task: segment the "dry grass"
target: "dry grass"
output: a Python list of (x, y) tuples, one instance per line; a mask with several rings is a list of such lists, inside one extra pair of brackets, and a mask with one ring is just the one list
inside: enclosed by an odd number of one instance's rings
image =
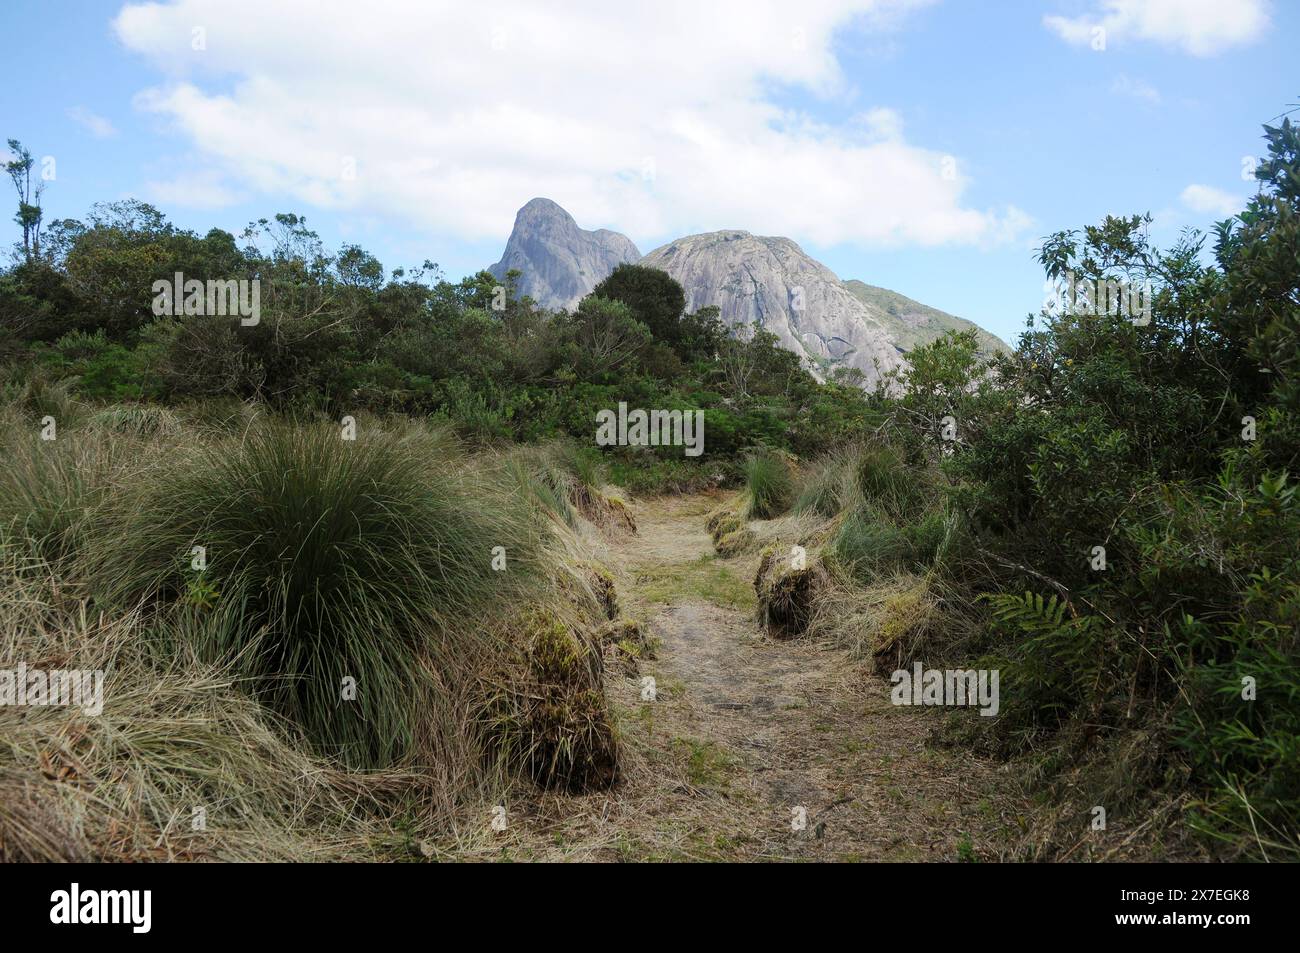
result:
[[(249, 679), (246, 662), (257, 641), (227, 653), (213, 651), (213, 634), (239, 624), (239, 612), (222, 601), (225, 585), (183, 592), (174, 606), (170, 588), (147, 586), (136, 600), (95, 601), (86, 582), (84, 558), (92, 534), (119, 525), (122, 499), (199, 458), (213, 441), (248, 439), (243, 430), (187, 428), (178, 435), (172, 416), (149, 420), (127, 412), (102, 412), (60, 430), (58, 441), (39, 443), (21, 407), (0, 410), (13, 425), (0, 449), (6, 481), (27, 494), (7, 493), (0, 535), (0, 660), (36, 667), (108, 671), (104, 712), (96, 717), (68, 707), (0, 707), (0, 860), (286, 860), (443, 858), (489, 837), (490, 806), (525, 796), (535, 781), (568, 789), (608, 785), (616, 776), (619, 752), (603, 687), (597, 628), (609, 617), (615, 594), (590, 573), (591, 538), (631, 533), (633, 521), (602, 496), (615, 518), (607, 526), (539, 524), (540, 550), (527, 585), (507, 587), (498, 605), (481, 606), (472, 619), (448, 617), (447, 606), (429, 607), (430, 626), (460, 628), (473, 644), (500, 646), (499, 652), (459, 653), (457, 668), (418, 648), (410, 661), (439, 703), (411, 722), (415, 744), (391, 769), (350, 770), (306, 742), (301, 726), (277, 716), (264, 704), (272, 672)], [(500, 459), (488, 456), (427, 478), (472, 488), (502, 469)], [(503, 694), (514, 700), (511, 744), (483, 727), (485, 707)], [(385, 439), (413, 448), (446, 439), (418, 425), (397, 423)], [(527, 624), (523, 606), (554, 621), (551, 629)], [(106, 566), (113, 550), (103, 534), (96, 544)], [(475, 540), (485, 559), (494, 539)], [(119, 545), (134, 546), (138, 537), (125, 532)], [(253, 417), (233, 409), (245, 430)]]
[(913, 657), (918, 646), (924, 643), (939, 618), (938, 608), (931, 594), (927, 577), (904, 573), (895, 574), (872, 586), (864, 587), (832, 571), (825, 587), (818, 593), (809, 627), (813, 635), (844, 646), (857, 657), (875, 659), (877, 671), (882, 674), (895, 670)]
[(349, 773), (305, 754), (290, 732), (253, 700), (228, 668), (203, 663), (189, 655), (162, 655), (139, 611), (106, 619), (60, 585), (42, 565), (19, 561), (10, 549), (0, 566), (0, 658), (25, 661), (30, 668), (99, 670), (107, 673), (103, 713), (93, 717), (74, 707), (0, 706), (0, 859), (7, 861), (272, 860), (357, 859), (378, 857), (395, 835), (394, 812), (422, 813), (431, 795), (429, 779), (412, 772)]
[[(466, 857), (487, 860), (649, 861), (929, 860), (1000, 859), (1009, 855), (1026, 810), (995, 765), (965, 753), (929, 747), (933, 713), (895, 708), (888, 700), (889, 686), (840, 648), (809, 639), (775, 641), (762, 637), (752, 621), (754, 553), (723, 564), (708, 553), (712, 543), (704, 520), (717, 501), (702, 497), (655, 500), (638, 508), (639, 535), (616, 543), (601, 554), (619, 585), (620, 600), (662, 644), (654, 657), (608, 683), (622, 749), (620, 782), (615, 788), (572, 798), (543, 794), (511, 802), (509, 828), (471, 847)], [(747, 605), (733, 605), (727, 589), (686, 583), (721, 570), (746, 574)], [(781, 519), (758, 527), (771, 541), (798, 539), (807, 525)], [(654, 677), (658, 695), (653, 702), (641, 699), (641, 678)], [(792, 829), (792, 808), (806, 807), (809, 821), (803, 830)], [(663, 579), (683, 580), (683, 587), (666, 591)]]

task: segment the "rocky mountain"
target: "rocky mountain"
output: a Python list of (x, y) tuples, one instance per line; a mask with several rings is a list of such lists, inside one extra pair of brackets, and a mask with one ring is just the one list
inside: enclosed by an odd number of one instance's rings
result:
[(756, 236), (741, 230), (718, 231), (679, 238), (641, 257), (630, 239), (609, 230), (584, 231), (559, 204), (538, 197), (520, 209), (502, 260), (488, 270), (501, 279), (511, 267), (522, 271), (518, 289), (545, 307), (570, 309), (621, 262), (635, 262), (667, 271), (685, 288), (688, 311), (716, 305), (727, 325), (749, 327), (755, 322), (775, 334), (784, 346), (803, 356), (809, 369), (823, 379), (840, 366), (859, 369), (869, 388), (883, 374), (904, 364), (907, 351), (942, 336), (947, 330), (975, 328), (986, 353), (1007, 348), (1002, 341), (971, 323), (893, 292), (855, 280), (843, 281), (787, 238)]
[(867, 306), (885, 313), (890, 318), (894, 342), (906, 351), (937, 339), (950, 330), (960, 331), (975, 330), (982, 352), (988, 355), (1009, 350), (1005, 342), (972, 322), (920, 303), (901, 294), (853, 279), (842, 282), (850, 292)]
[(685, 289), (689, 311), (712, 304), (720, 308), (722, 319), (731, 326), (749, 326), (756, 322), (776, 335), (784, 346), (806, 357), (809, 368), (823, 376), (836, 366), (856, 367), (864, 373), (870, 386), (881, 374), (901, 365), (903, 350), (895, 345), (892, 323), (884, 312), (861, 301), (828, 268), (806, 255), (796, 243), (785, 238), (755, 236), (745, 231), (729, 230), (684, 237), (650, 252), (640, 263), (662, 269), (674, 277)]
[(487, 270), (502, 281), (511, 268), (522, 272), (517, 289), (547, 309), (571, 309), (619, 264), (636, 262), (642, 257), (633, 242), (622, 234), (604, 229), (590, 231), (580, 228), (570, 214), (555, 202), (545, 198), (534, 198), (520, 209), (501, 260)]

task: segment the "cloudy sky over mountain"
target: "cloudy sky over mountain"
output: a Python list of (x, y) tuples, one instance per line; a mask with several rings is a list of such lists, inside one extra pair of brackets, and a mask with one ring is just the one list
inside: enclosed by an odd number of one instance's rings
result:
[(359, 241), (392, 267), (432, 258), (453, 278), (497, 259), (518, 207), (537, 194), (558, 200), (585, 227), (618, 228), (645, 250), (682, 233), (731, 227), (792, 237), (839, 274), (894, 288), (1012, 337), (1043, 293), (1031, 248), (1050, 230), (1092, 223), (1106, 213), (1153, 212), (1160, 240), (1231, 213), (1253, 189), (1242, 166), (1259, 143), (1258, 128), (1296, 99), (1286, 64), (1297, 42), (1300, 13), (1290, 4), (1219, 0), (804, 0), (798, 4), (744, 0), (641, 3), (337, 3), (198, 0), (122, 5), (22, 1), (8, 17), (28, 37), (10, 67), (42, 78), (38, 97), (11, 87), (0, 92), (5, 134), (58, 161), (45, 199), (49, 217), (82, 215), (91, 201), (131, 195), (153, 202), (182, 226), (239, 228), (250, 219), (288, 210), (303, 212), (329, 244)]

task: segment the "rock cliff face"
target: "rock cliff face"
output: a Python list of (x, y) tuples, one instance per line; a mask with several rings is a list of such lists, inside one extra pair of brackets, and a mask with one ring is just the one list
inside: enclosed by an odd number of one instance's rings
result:
[(899, 366), (903, 355), (892, 339), (885, 313), (868, 306), (852, 294), (828, 268), (808, 256), (790, 239), (754, 236), (745, 231), (731, 230), (688, 236), (651, 251), (640, 263), (662, 269), (674, 277), (686, 290), (688, 311), (716, 304), (726, 324), (748, 326), (756, 322), (777, 336), (784, 346), (806, 357), (809, 367), (822, 376), (838, 365), (860, 368), (871, 385), (880, 374)]
[(852, 279), (843, 282), (844, 286), (867, 306), (883, 312), (892, 328), (894, 342), (906, 351), (940, 338), (949, 330), (961, 331), (974, 330), (982, 352), (988, 355), (1009, 349), (1003, 341), (970, 321), (928, 306), (893, 291)]
[(976, 329), (983, 350), (990, 353), (1007, 345), (971, 323), (896, 293), (854, 280), (845, 282), (787, 238), (755, 236), (739, 229), (684, 236), (641, 257), (631, 240), (609, 230), (585, 231), (556, 203), (538, 197), (519, 211), (502, 260), (488, 270), (501, 279), (511, 267), (522, 271), (518, 289), (546, 308), (571, 309), (621, 262), (638, 263), (663, 270), (683, 285), (689, 311), (717, 305), (726, 324), (749, 328), (756, 322), (777, 336), (783, 346), (801, 355), (812, 372), (824, 378), (841, 366), (859, 369), (869, 388), (883, 374), (904, 364), (906, 351), (942, 336), (948, 330)]
[(580, 228), (571, 215), (555, 202), (544, 198), (534, 198), (520, 209), (501, 260), (487, 270), (503, 281), (509, 269), (518, 269), (521, 273), (517, 291), (533, 298), (541, 306), (553, 309), (571, 309), (601, 280), (619, 264), (637, 262), (641, 256), (635, 245), (624, 235), (604, 229), (589, 231)]

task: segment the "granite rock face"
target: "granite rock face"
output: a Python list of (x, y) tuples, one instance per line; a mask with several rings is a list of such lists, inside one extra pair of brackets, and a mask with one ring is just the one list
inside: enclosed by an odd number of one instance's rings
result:
[(550, 309), (571, 309), (620, 263), (636, 263), (642, 256), (630, 239), (619, 233), (604, 229), (590, 231), (580, 228), (571, 215), (555, 202), (544, 198), (534, 198), (520, 209), (501, 260), (487, 270), (502, 281), (509, 269), (517, 269), (522, 273), (518, 285), (518, 293), (529, 296), (541, 306)]
[(985, 353), (1007, 349), (1003, 342), (975, 325), (891, 291), (854, 280), (843, 281), (787, 238), (758, 236), (736, 229), (686, 236), (662, 246), (642, 257), (628, 237), (608, 230), (585, 231), (556, 202), (537, 197), (520, 209), (502, 260), (488, 270), (501, 280), (512, 267), (523, 272), (517, 289), (545, 308), (570, 310), (620, 263), (638, 263), (665, 271), (684, 287), (688, 312), (715, 305), (728, 326), (750, 328), (756, 323), (776, 335), (783, 346), (800, 355), (813, 374), (824, 379), (842, 366), (860, 370), (869, 389), (881, 375), (905, 365), (907, 352), (952, 330), (974, 329)]
[(777, 336), (785, 347), (805, 357), (808, 368), (823, 377), (838, 365), (859, 368), (871, 387), (881, 374), (901, 366), (904, 352), (894, 343), (888, 315), (858, 299), (828, 268), (806, 255), (796, 243), (786, 238), (755, 236), (745, 231), (729, 230), (684, 237), (650, 252), (640, 263), (665, 270), (686, 290), (688, 311), (715, 304), (728, 326), (750, 326), (756, 322)]
[(898, 293), (853, 279), (843, 281), (844, 286), (856, 297), (868, 306), (884, 313), (889, 322), (895, 343), (906, 351), (938, 339), (950, 330), (962, 332), (971, 330), (975, 332), (981, 353), (987, 356), (1010, 350), (1002, 340), (972, 322), (923, 304)]

